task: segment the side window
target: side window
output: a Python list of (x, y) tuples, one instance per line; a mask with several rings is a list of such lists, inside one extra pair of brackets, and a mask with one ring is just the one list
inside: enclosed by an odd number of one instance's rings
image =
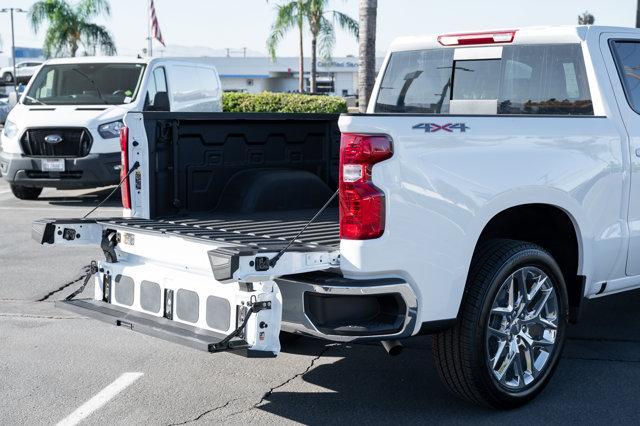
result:
[(453, 54), (453, 49), (437, 49), (433, 50), (411, 51), (396, 52), (391, 55), (381, 83), (375, 106), (375, 112), (406, 113), (449, 113), (449, 108)]
[(154, 74), (156, 85), (157, 91), (166, 92), (167, 92), (167, 85), (166, 80), (165, 71), (163, 67), (159, 67), (154, 70)]
[(504, 46), (502, 61), (503, 62), (498, 112), (500, 114), (540, 114), (563, 115), (593, 115), (593, 108), (581, 49), (579, 44), (560, 44), (556, 45)]
[(54, 70), (49, 70), (44, 76), (45, 82), (38, 89), (36, 95), (37, 98), (45, 98), (53, 96), (53, 91), (55, 72)]
[(635, 112), (640, 114), (640, 42), (630, 41), (612, 41), (611, 45), (619, 75), (621, 79), (627, 101), (631, 107)]
[(221, 91), (216, 74), (214, 69), (195, 65), (175, 65), (168, 68), (171, 84), (170, 91), (173, 111), (195, 112), (219, 112), (221, 109)]
[(146, 106), (145, 107), (146, 110), (169, 111), (169, 105), (167, 85), (165, 71), (164, 67), (159, 67), (155, 69), (150, 77), (148, 85), (147, 97), (145, 102)]

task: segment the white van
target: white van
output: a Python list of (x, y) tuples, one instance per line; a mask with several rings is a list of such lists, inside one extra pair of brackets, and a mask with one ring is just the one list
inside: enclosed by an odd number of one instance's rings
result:
[(9, 114), (1, 135), (0, 169), (16, 197), (22, 199), (37, 199), (45, 186), (61, 189), (90, 188), (118, 184), (120, 171), (120, 147), (118, 138), (124, 115), (129, 111), (220, 112), (222, 93), (219, 77), (214, 67), (203, 62), (187, 59), (154, 58), (85, 57), (48, 60), (31, 80), (19, 102)]

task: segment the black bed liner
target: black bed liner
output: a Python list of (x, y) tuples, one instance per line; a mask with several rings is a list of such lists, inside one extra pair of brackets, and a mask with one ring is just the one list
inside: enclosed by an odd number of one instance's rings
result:
[[(317, 177), (327, 185), (329, 196), (338, 186), (340, 134), (338, 126), (338, 114), (226, 113), (143, 112), (148, 145), (148, 161), (146, 165), (149, 178), (149, 213), (151, 218), (163, 218), (171, 215), (201, 213), (213, 211), (240, 211), (229, 205), (223, 205), (228, 184), (238, 175), (251, 170), (286, 171), (307, 172)], [(293, 210), (301, 208), (321, 207), (324, 199), (316, 205), (304, 205), (294, 202), (276, 210)], [(281, 199), (283, 195), (292, 195), (281, 191), (274, 196)], [(292, 201), (297, 201), (297, 197), (288, 197)]]
[[(143, 232), (170, 234), (174, 234), (189, 238), (209, 241), (213, 241), (246, 246), (258, 246), (265, 243), (271, 244), (287, 242), (294, 237), (315, 214), (316, 210), (297, 210), (291, 211), (243, 214), (221, 212), (192, 214), (182, 217), (170, 217), (156, 220), (144, 219), (114, 218), (99, 220), (100, 223), (109, 226), (134, 228)], [(335, 247), (339, 245), (339, 233), (338, 212), (336, 208), (328, 209), (312, 223), (296, 242), (312, 246)]]

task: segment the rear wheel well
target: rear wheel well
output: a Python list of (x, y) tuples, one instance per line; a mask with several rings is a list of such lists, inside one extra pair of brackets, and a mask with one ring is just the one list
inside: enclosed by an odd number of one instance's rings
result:
[(584, 289), (584, 277), (578, 275), (579, 255), (579, 248), (576, 230), (570, 217), (565, 211), (557, 207), (545, 204), (527, 204), (510, 208), (501, 212), (492, 218), (482, 231), (475, 248), (474, 254), (483, 243), (491, 239), (508, 239), (526, 241), (539, 245), (548, 251), (554, 258), (560, 267), (567, 287), (570, 309), (570, 321), (575, 322), (578, 318), (579, 308), (583, 297)]

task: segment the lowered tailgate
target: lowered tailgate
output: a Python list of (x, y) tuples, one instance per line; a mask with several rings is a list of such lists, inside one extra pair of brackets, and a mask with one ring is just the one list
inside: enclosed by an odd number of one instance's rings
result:
[(282, 296), (274, 279), (280, 276), (327, 269), (338, 265), (337, 246), (322, 243), (333, 243), (337, 236), (333, 220), (321, 218), (289, 246), (290, 238), (302, 227), (295, 223), (272, 223), (245, 218), (234, 221), (222, 221), (211, 217), (198, 220), (160, 220), (108, 218), (85, 220), (39, 220), (33, 224), (33, 237), (42, 244), (83, 245), (99, 245), (105, 254), (105, 261), (99, 262), (94, 281), (94, 298), (60, 302), (61, 307), (137, 331), (212, 352), (224, 350), (244, 351), (251, 356), (275, 355), (280, 351), (279, 336), (282, 314)]

